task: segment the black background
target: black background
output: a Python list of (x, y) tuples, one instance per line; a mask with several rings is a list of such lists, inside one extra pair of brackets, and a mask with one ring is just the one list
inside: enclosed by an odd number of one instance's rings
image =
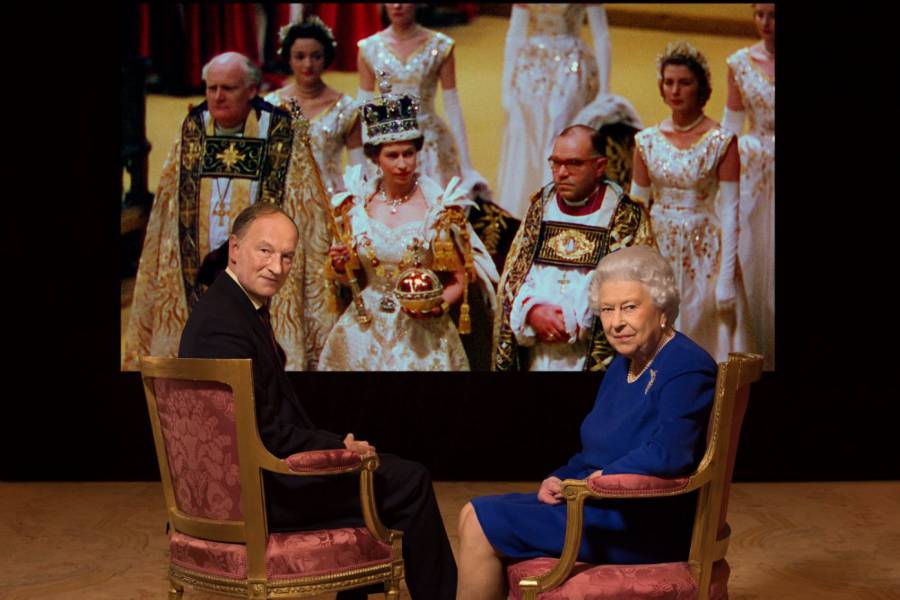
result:
[[(783, 4), (779, 9), (777, 224), (777, 369), (753, 387), (734, 478), (746, 481), (898, 479), (895, 434), (897, 314), (895, 233), (888, 233), (896, 200), (897, 118), (896, 62), (885, 9), (859, 5), (840, 13), (821, 6), (813, 10)], [(83, 5), (52, 8), (52, 15), (32, 14), (19, 6), (7, 10), (7, 23), (30, 24), (4, 41), (9, 69), (5, 89), (6, 136), (2, 230), (5, 243), (0, 269), (6, 306), (2, 480), (145, 480), (159, 478), (139, 375), (119, 372), (120, 324), (118, 259), (121, 170), (119, 159), (119, 36), (124, 34), (118, 4), (92, 10)], [(598, 379), (585, 374), (354, 374), (298, 373), (291, 376), (315, 423), (338, 432), (353, 431), (380, 449), (425, 462), (436, 479), (539, 480), (578, 449), (578, 426), (593, 402)]]

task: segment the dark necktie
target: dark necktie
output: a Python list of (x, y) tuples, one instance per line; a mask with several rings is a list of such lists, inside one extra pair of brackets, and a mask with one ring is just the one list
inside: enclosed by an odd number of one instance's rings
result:
[(277, 342), (271, 322), (271, 318), (268, 304), (265, 304), (257, 311), (268, 333), (272, 345), (280, 361), (282, 369), (284, 369), (286, 362), (286, 354), (282, 347)]

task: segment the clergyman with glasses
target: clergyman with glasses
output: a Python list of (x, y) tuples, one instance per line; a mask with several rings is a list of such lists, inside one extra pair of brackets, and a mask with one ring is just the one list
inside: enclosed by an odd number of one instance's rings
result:
[(630, 199), (618, 185), (604, 177), (606, 167), (605, 138), (594, 129), (584, 125), (572, 125), (560, 133), (548, 158), (553, 180), (534, 195), (507, 256), (498, 289), (499, 315), (495, 320), (493, 370), (574, 371), (578, 370), (603, 371), (615, 354), (590, 310), (588, 292), (593, 271), (601, 257), (620, 248), (635, 245), (656, 247), (647, 213), (639, 203)]

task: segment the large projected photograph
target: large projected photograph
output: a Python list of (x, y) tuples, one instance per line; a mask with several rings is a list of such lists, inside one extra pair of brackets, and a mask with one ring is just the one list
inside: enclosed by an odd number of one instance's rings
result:
[[(762, 353), (766, 371), (775, 370), (775, 210), (774, 206), (775, 10), (770, 4), (494, 4), (144, 4), (133, 5), (123, 56), (123, 181), (121, 255), (121, 369), (136, 372), (141, 356), (177, 357), (184, 328), (197, 305), (212, 288), (228, 288), (262, 314), (256, 334), (271, 340), (272, 350), (288, 371), (604, 371), (630, 343), (653, 355), (678, 331), (721, 362), (732, 352)], [(645, 340), (629, 320), (630, 305), (610, 306), (595, 275), (606, 257), (631, 246), (648, 247), (665, 259), (673, 285), (667, 307), (655, 294), (647, 298), (662, 315), (658, 333)], [(255, 235), (262, 224), (280, 219), (294, 223), (283, 239)], [(642, 262), (620, 266), (641, 282)]]

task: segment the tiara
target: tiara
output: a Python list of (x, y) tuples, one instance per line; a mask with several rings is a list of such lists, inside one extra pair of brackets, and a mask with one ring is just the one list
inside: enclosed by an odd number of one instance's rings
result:
[(362, 110), (364, 123), (363, 132), (363, 143), (376, 145), (386, 143), (412, 140), (422, 136), (422, 132), (418, 129), (417, 115), (419, 108), (419, 101), (417, 97), (410, 95), (396, 95), (391, 92), (392, 86), (389, 80), (390, 75), (384, 71), (378, 71), (378, 77), (379, 97), (364, 105)]
[(323, 32), (330, 42), (332, 47), (336, 47), (337, 43), (334, 37), (332, 29), (325, 24), (317, 15), (310, 15), (299, 21), (287, 24), (279, 29), (279, 41), (283, 44), (288, 35), (289, 31), (295, 26), (306, 24), (311, 25), (323, 31)]
[(708, 82), (712, 81), (709, 67), (706, 58), (702, 53), (689, 43), (685, 41), (669, 42), (662, 53), (658, 55), (656, 63), (658, 80), (662, 81), (662, 71), (664, 63), (669, 60), (675, 58), (682, 58), (690, 60), (700, 65), (703, 70)]

